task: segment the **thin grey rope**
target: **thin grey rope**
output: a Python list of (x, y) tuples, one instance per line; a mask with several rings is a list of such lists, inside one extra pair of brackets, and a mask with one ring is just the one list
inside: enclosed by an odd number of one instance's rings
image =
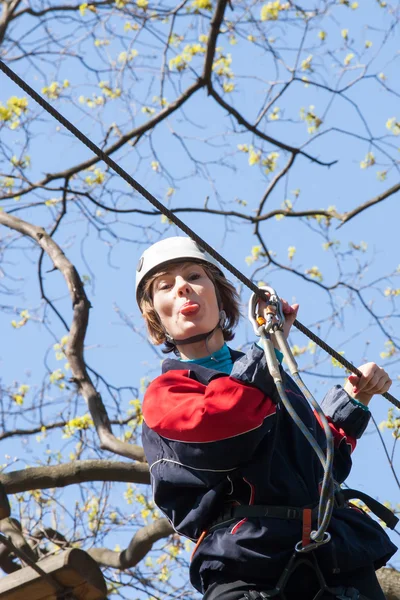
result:
[[(147, 190), (124, 170), (111, 158), (78, 129), (4, 63), (0, 59), (0, 69), (42, 107), (75, 136), (131, 186), (171, 221), (196, 242), (202, 249), (206, 251), (225, 267), (231, 273), (261, 299), (267, 300), (263, 291), (237, 269), (190, 228), (172, 212), (160, 202)], [(293, 324), (303, 333), (350, 371), (360, 377), (362, 373), (353, 365), (327, 344), (320, 338), (296, 319)], [(387, 392), (382, 395), (400, 410), (400, 401)]]

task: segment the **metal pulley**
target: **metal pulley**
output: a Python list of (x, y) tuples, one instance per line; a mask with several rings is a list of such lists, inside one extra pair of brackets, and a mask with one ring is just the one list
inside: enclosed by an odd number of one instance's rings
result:
[(278, 330), (282, 330), (285, 319), (282, 308), (282, 302), (274, 289), (270, 286), (262, 286), (259, 288), (265, 292), (266, 300), (265, 298), (266, 307), (263, 315), (259, 314), (258, 309), (260, 297), (254, 293), (252, 295), (249, 302), (248, 316), (253, 326), (256, 335), (260, 337), (261, 335), (261, 330), (268, 334), (273, 333)]

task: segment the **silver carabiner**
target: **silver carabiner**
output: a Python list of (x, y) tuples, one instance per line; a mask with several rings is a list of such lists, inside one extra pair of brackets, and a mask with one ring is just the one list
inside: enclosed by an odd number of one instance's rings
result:
[[(249, 301), (248, 317), (253, 326), (254, 331), (257, 336), (261, 335), (261, 328), (263, 328), (266, 333), (272, 333), (279, 329), (282, 330), (285, 320), (282, 308), (282, 304), (279, 297), (271, 286), (260, 286), (260, 288), (269, 294), (266, 310), (266, 318), (258, 314), (256, 310), (260, 299), (254, 292)], [(259, 322), (260, 317), (263, 322)]]
[[(306, 546), (302, 546), (302, 541), (298, 542), (295, 546), (295, 551), (299, 553), (308, 553), (322, 545), (329, 543), (331, 539), (331, 535), (327, 532), (325, 530), (323, 538), (320, 542), (312, 542)], [(311, 532), (314, 533), (316, 532)]]

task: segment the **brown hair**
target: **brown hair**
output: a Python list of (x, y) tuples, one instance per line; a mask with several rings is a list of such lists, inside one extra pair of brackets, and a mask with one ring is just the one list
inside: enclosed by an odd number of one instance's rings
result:
[[(228, 341), (233, 339), (234, 335), (233, 331), (239, 320), (240, 315), (239, 302), (239, 296), (232, 283), (227, 280), (221, 273), (217, 267), (211, 264), (198, 261), (182, 261), (181, 265), (190, 262), (197, 262), (201, 265), (208, 277), (214, 284), (219, 307), (224, 310), (226, 314), (226, 318), (222, 326), (224, 340)], [(175, 350), (175, 345), (167, 341), (164, 329), (157, 313), (154, 308), (152, 294), (153, 284), (156, 278), (167, 273), (167, 269), (162, 269), (150, 275), (148, 279), (144, 282), (140, 296), (139, 305), (146, 323), (149, 335), (151, 340), (156, 346), (165, 343), (165, 349), (162, 351), (167, 353)]]

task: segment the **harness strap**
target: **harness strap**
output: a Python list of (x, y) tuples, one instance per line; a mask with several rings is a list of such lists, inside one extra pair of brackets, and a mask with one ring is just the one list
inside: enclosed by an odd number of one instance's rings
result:
[(304, 509), (309, 511), (310, 529), (311, 532), (311, 522), (317, 519), (318, 513), (318, 506), (314, 507), (289, 507), (281, 506), (259, 505), (239, 505), (237, 506), (230, 506), (226, 507), (219, 517), (212, 522), (208, 530), (210, 532), (222, 526), (226, 525), (229, 521), (238, 520), (245, 518), (258, 518), (267, 517), (272, 518), (297, 520), (302, 521)]
[(286, 587), (289, 581), (296, 570), (303, 565), (305, 565), (313, 570), (314, 574), (319, 585), (319, 591), (313, 596), (313, 600), (324, 600), (328, 598), (339, 600), (373, 600), (361, 593), (355, 588), (341, 585), (337, 587), (332, 587), (327, 584), (314, 552), (306, 557), (295, 552), (290, 558), (274, 589), (259, 591), (260, 590), (250, 589), (243, 593), (243, 597), (239, 600), (267, 600), (271, 599), (278, 600), (286, 600), (293, 597), (293, 593), (287, 595)]
[(303, 517), (302, 540), (302, 547), (304, 548), (310, 545), (311, 540), (310, 535), (311, 537), (312, 521), (312, 510), (308, 508), (303, 509)]
[[(334, 600), (372, 600), (361, 593), (355, 588), (344, 588), (343, 586), (338, 588), (325, 588), (325, 590), (321, 590), (314, 598), (321, 598), (320, 593), (324, 593), (323, 598), (327, 598), (327, 594)], [(250, 590), (244, 593), (244, 597), (239, 600), (267, 600), (271, 598), (287, 598), (287, 596), (282, 596), (279, 590), (272, 594), (270, 592)]]
[[(311, 524), (317, 519), (318, 513), (318, 506), (314, 507), (295, 507), (263, 505), (231, 505), (224, 507), (223, 511), (216, 519), (212, 521), (207, 531), (208, 534), (217, 528), (224, 526), (231, 521), (238, 520), (245, 518), (260, 518), (267, 517), (272, 518), (296, 520), (303, 521), (303, 534), (305, 529), (311, 528)], [(361, 499), (369, 509), (391, 529), (394, 529), (400, 519), (388, 508), (364, 492), (352, 489), (344, 489), (340, 488), (335, 492), (336, 508), (348, 507), (347, 502), (352, 499)], [(305, 544), (303, 539), (303, 547), (309, 543)]]
[(341, 489), (336, 492), (336, 497), (339, 502), (339, 506), (346, 506), (346, 502), (352, 499), (359, 499), (380, 519), (385, 522), (388, 527), (393, 530), (399, 521), (399, 519), (392, 511), (372, 497), (365, 493), (354, 489)]

